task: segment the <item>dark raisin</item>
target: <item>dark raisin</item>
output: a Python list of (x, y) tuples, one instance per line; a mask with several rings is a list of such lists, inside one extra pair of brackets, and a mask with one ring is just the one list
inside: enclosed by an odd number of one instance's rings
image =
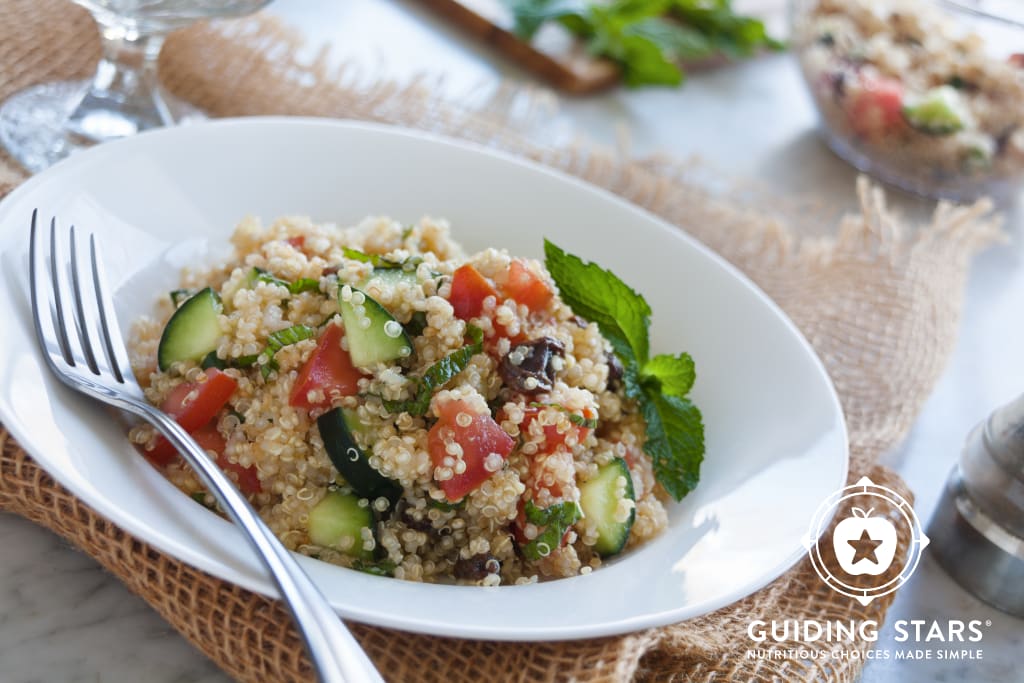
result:
[(621, 385), (625, 370), (618, 356), (613, 352), (606, 352), (606, 359), (608, 367), (607, 389), (611, 391), (616, 391)]
[(589, 324), (587, 320), (578, 315), (573, 315), (570, 319), (570, 321), (580, 328), (584, 329), (588, 327)]
[(484, 553), (479, 553), (467, 559), (460, 559), (455, 563), (454, 572), (455, 577), (459, 579), (474, 581), (478, 581), (483, 579), (490, 574), (496, 574), (500, 569), (500, 562), (492, 555)]
[[(554, 372), (552, 361), (555, 356), (564, 357), (565, 348), (561, 341), (549, 337), (542, 338), (513, 346), (500, 363), (498, 370), (505, 384), (510, 387), (525, 394), (533, 394), (549, 391), (553, 388)], [(512, 358), (521, 359), (519, 363), (513, 362)]]
[(401, 522), (405, 524), (408, 528), (414, 530), (432, 534), (436, 533), (431, 521), (424, 510), (415, 511), (402, 499), (398, 504), (398, 516)]

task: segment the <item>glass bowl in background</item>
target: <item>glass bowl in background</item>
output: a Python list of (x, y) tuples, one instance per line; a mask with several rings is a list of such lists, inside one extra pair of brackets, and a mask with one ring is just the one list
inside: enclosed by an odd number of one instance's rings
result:
[(844, 160), (884, 181), (925, 196), (968, 201), (988, 194), (1004, 205), (1014, 200), (1024, 179), (1024, 3), (1012, 0), (796, 0), (792, 1), (792, 44), (820, 117), (825, 142)]
[(201, 112), (163, 92), (157, 78), (157, 59), (167, 33), (202, 19), (235, 16), (255, 12), (271, 0), (73, 0), (89, 10), (97, 22), (102, 41), (102, 56), (91, 81), (73, 81), (39, 84), (16, 93), (0, 105), (0, 145), (29, 172), (40, 171), (79, 149), (153, 128), (174, 124), (186, 118), (202, 118)]

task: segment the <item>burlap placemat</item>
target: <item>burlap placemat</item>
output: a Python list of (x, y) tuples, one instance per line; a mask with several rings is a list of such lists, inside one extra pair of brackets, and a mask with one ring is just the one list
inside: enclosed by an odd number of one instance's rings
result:
[[(164, 82), (172, 91), (217, 115), (305, 114), (374, 120), (446, 133), (533, 158), (613, 191), (686, 230), (741, 268), (786, 310), (820, 354), (840, 394), (851, 437), (851, 481), (868, 473), (875, 482), (908, 493), (897, 475), (876, 465), (877, 457), (904, 436), (943, 368), (955, 340), (968, 264), (975, 253), (1000, 235), (985, 203), (969, 208), (939, 207), (930, 223), (915, 227), (889, 214), (881, 193), (863, 181), (857, 186), (861, 211), (842, 220), (831, 239), (799, 239), (784, 217), (747, 207), (707, 189), (694, 165), (665, 161), (626, 161), (587, 146), (555, 147), (538, 144), (513, 124), (511, 112), (529, 112), (538, 99), (505, 89), (484, 105), (459, 107), (434, 97), (427, 84), (398, 85), (371, 81), (350, 69), (329, 66), (325, 56), (304, 64), (293, 58), (299, 40), (268, 18), (257, 16), (237, 21), (197, 25), (170, 38), (160, 61)], [(762, 591), (716, 613), (673, 626), (611, 638), (559, 643), (498, 643), (436, 638), (353, 624), (358, 637), (389, 681), (477, 681), (482, 680), (565, 681), (676, 680), (854, 680), (864, 658), (750, 659), (747, 627), (751, 619), (883, 620), (893, 595), (863, 606), (826, 588), (805, 560)], [(0, 428), (0, 506), (54, 530), (100, 562), (228, 673), (245, 682), (311, 680), (308, 663), (285, 610), (278, 603), (209, 576), (160, 553), (110, 524), (58, 485)], [(99, 52), (95, 29), (86, 13), (60, 0), (5, 0), (0, 6), (0, 99), (31, 83), (88, 75)], [(25, 176), (8, 161), (0, 164), (0, 192), (7, 192)], [(817, 642), (799, 644), (805, 651), (824, 652), (835, 644)], [(859, 639), (844, 646), (862, 654), (872, 644)], [(779, 650), (793, 646), (764, 643), (762, 649)]]

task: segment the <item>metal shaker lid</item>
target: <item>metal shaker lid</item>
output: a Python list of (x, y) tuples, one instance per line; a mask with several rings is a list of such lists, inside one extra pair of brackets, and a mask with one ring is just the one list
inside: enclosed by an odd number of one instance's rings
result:
[(950, 477), (928, 531), (934, 554), (946, 571), (964, 587), (993, 606), (1018, 616), (1024, 616), (1024, 395), (996, 410), (970, 432), (964, 445), (959, 464)]

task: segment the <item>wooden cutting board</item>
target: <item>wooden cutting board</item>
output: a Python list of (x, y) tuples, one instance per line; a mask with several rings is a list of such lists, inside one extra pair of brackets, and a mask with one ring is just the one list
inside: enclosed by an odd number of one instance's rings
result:
[(607, 88), (619, 82), (620, 69), (610, 61), (588, 55), (577, 42), (563, 29), (555, 25), (545, 25), (529, 43), (512, 34), (513, 19), (500, 0), (418, 0), (423, 4), (496, 49), (509, 58), (549, 82), (553, 86), (570, 94), (585, 94)]

